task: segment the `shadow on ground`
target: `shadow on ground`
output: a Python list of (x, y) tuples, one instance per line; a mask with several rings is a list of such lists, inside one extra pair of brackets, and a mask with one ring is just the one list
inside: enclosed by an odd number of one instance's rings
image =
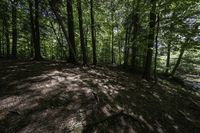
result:
[(187, 133), (191, 132), (196, 133), (200, 132), (200, 99), (199, 92), (189, 91), (183, 88), (176, 86), (165, 81), (156, 86), (141, 79), (139, 75), (133, 75), (114, 69), (103, 67), (80, 67), (69, 64), (53, 62), (24, 62), (0, 61), (0, 132), (22, 132), (26, 133), (31, 132), (76, 132), (123, 133), (146, 132), (156, 132), (160, 133), (171, 132), (183, 132)]

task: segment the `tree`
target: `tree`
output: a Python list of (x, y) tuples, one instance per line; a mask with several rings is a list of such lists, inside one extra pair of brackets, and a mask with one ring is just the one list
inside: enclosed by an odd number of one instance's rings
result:
[(17, 58), (17, 0), (13, 0), (15, 1), (12, 1), (12, 58), (15, 59)]
[(64, 22), (63, 21), (59, 13), (58, 14), (58, 10), (56, 6), (57, 6), (57, 1), (55, 0), (48, 0), (48, 2), (50, 6), (50, 7), (53, 12), (55, 16), (57, 21), (58, 21), (58, 23), (60, 26), (63, 32), (65, 38), (69, 46), (70, 51), (71, 49), (72, 55), (74, 57), (72, 57), (76, 63), (76, 55), (74, 50), (71, 44), (71, 42), (69, 38), (69, 36), (65, 28)]
[[(67, 8), (68, 22), (68, 30), (69, 38), (71, 45), (74, 52), (74, 54), (76, 55), (75, 39), (74, 32), (74, 24), (73, 11), (72, 0), (67, 0)], [(72, 51), (70, 48), (69, 51), (69, 61), (71, 62), (75, 62), (75, 56), (74, 56), (73, 55)]]
[(35, 60), (41, 60), (42, 59), (40, 45), (40, 33), (39, 18), (39, 0), (35, 0), (35, 22), (34, 20), (35, 24), (35, 41), (34, 48), (35, 56)]
[(91, 26), (92, 40), (93, 55), (93, 64), (96, 65), (97, 64), (96, 49), (96, 43), (95, 30), (94, 17), (93, 4), (93, 0), (90, 0), (90, 6), (91, 20)]
[(143, 78), (144, 78), (148, 80), (151, 78), (151, 74), (152, 60), (153, 53), (154, 39), (155, 30), (156, 20), (156, 13), (155, 15), (156, 7), (156, 0), (151, 0), (151, 8), (150, 15), (149, 30), (148, 42), (148, 46), (146, 59), (145, 70), (144, 68)]
[(87, 64), (87, 59), (86, 50), (84, 38), (83, 25), (82, 17), (82, 13), (81, 0), (77, 0), (77, 6), (78, 12), (79, 24), (80, 38), (82, 52), (83, 60), (83, 64)]

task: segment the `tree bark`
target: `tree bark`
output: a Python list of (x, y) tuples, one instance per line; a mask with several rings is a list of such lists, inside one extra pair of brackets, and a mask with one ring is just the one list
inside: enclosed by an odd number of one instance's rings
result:
[(12, 58), (15, 59), (17, 58), (17, 1), (15, 0), (12, 2)]
[(96, 49), (96, 43), (95, 30), (94, 17), (93, 4), (93, 0), (90, 0), (90, 6), (91, 20), (91, 26), (92, 40), (93, 55), (93, 64), (96, 65), (97, 64)]
[(156, 0), (151, 0), (151, 7), (152, 5), (150, 13), (149, 32), (148, 41), (148, 47), (146, 59), (145, 69), (143, 74), (143, 78), (147, 79), (145, 80), (150, 80), (151, 76), (152, 60), (153, 54), (154, 38), (155, 31), (156, 19), (156, 13), (155, 15), (156, 7)]
[(135, 70), (136, 66), (136, 58), (137, 54), (135, 53), (137, 53), (137, 49), (136, 45), (137, 41), (136, 43), (138, 34), (139, 22), (139, 12), (138, 14), (139, 10), (138, 12), (139, 9), (140, 1), (138, 0), (137, 1), (135, 9), (135, 12), (133, 18), (133, 22), (134, 20), (133, 25), (134, 28), (133, 33), (133, 37), (132, 52), (132, 60), (131, 58), (132, 69)]
[[(174, 76), (181, 62), (181, 60), (184, 54), (186, 48), (186, 44), (182, 44), (180, 51), (180, 53), (177, 61), (171, 73), (171, 76)], [(187, 41), (186, 40), (186, 42), (187, 42)]]
[[(112, 23), (111, 28), (111, 46), (112, 50), (111, 48), (112, 57), (111, 55), (112, 59), (112, 64), (116, 63), (114, 61), (114, 24), (113, 26), (114, 20), (114, 12), (112, 9), (111, 14), (111, 19)], [(113, 6), (111, 3), (111, 8)]]
[[(75, 55), (76, 55), (75, 39), (74, 30), (74, 24), (73, 11), (73, 7), (72, 2), (74, 1), (70, 0), (67, 0), (67, 8), (68, 22), (68, 31), (69, 37), (71, 44), (73, 50)], [(75, 58), (74, 57), (71, 49), (69, 49), (69, 61), (71, 62), (75, 62)]]
[(158, 82), (157, 71), (157, 63), (158, 49), (158, 39), (159, 33), (160, 21), (160, 17), (158, 14), (157, 19), (157, 29), (156, 34), (157, 32), (156, 37), (156, 42), (155, 49), (156, 49), (155, 53), (154, 66), (154, 80), (156, 84)]
[(29, 5), (29, 9), (30, 15), (29, 14), (30, 19), (31, 33), (31, 57), (32, 57), (36, 56), (34, 54), (34, 47), (36, 43), (35, 30), (34, 18), (33, 13), (33, 4), (32, 0), (28, 0)]
[(40, 45), (40, 33), (39, 18), (39, 0), (35, 0), (35, 39), (36, 39), (34, 47), (35, 51), (34, 49), (35, 53), (35, 60), (41, 60), (42, 59)]
[(128, 65), (128, 60), (129, 50), (128, 46), (129, 42), (129, 32), (127, 27), (126, 32), (125, 39), (124, 52), (124, 67), (127, 67)]
[[(10, 56), (10, 43), (9, 30), (8, 20), (9, 18), (8, 12), (5, 12), (4, 16), (3, 17), (4, 24), (5, 28), (5, 32), (6, 46), (6, 53), (8, 59)], [(7, 7), (6, 8), (7, 10)]]
[(74, 49), (72, 47), (68, 34), (65, 28), (65, 26), (61, 17), (57, 11), (56, 7), (55, 6), (56, 1), (54, 0), (48, 0), (50, 6), (52, 11), (53, 11), (54, 14), (58, 22), (58, 23), (60, 26), (63, 32), (65, 38), (69, 46), (69, 49), (71, 49), (73, 58), (75, 59), (75, 63), (76, 61), (76, 55)]
[(82, 13), (81, 0), (77, 0), (77, 5), (79, 20), (79, 25), (80, 37), (81, 47), (83, 59), (83, 63), (84, 65), (87, 64), (87, 60), (86, 49), (84, 39), (83, 24), (82, 17)]

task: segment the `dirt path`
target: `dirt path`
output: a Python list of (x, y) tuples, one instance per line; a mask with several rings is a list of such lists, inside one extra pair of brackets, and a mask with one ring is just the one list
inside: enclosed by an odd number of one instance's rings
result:
[(166, 81), (162, 81), (157, 87), (141, 79), (138, 75), (133, 76), (127, 73), (103, 67), (90, 68), (84, 67), (79, 67), (72, 65), (63, 63), (41, 62), (22, 62), (0, 61), (0, 133), (9, 132), (20, 132), (24, 133), (33, 132), (41, 133), (50, 132), (100, 132), (121, 133), (144, 132), (157, 132), (161, 133), (170, 132), (200, 133), (200, 97), (199, 92), (188, 91), (178, 86), (174, 86)]

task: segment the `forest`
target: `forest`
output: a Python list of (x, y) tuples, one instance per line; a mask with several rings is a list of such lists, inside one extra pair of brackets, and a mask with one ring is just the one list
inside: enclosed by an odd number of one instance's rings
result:
[(200, 133), (200, 0), (0, 0), (0, 133), (27, 133), (31, 132), (36, 133), (52, 132), (65, 133), (109, 133)]

